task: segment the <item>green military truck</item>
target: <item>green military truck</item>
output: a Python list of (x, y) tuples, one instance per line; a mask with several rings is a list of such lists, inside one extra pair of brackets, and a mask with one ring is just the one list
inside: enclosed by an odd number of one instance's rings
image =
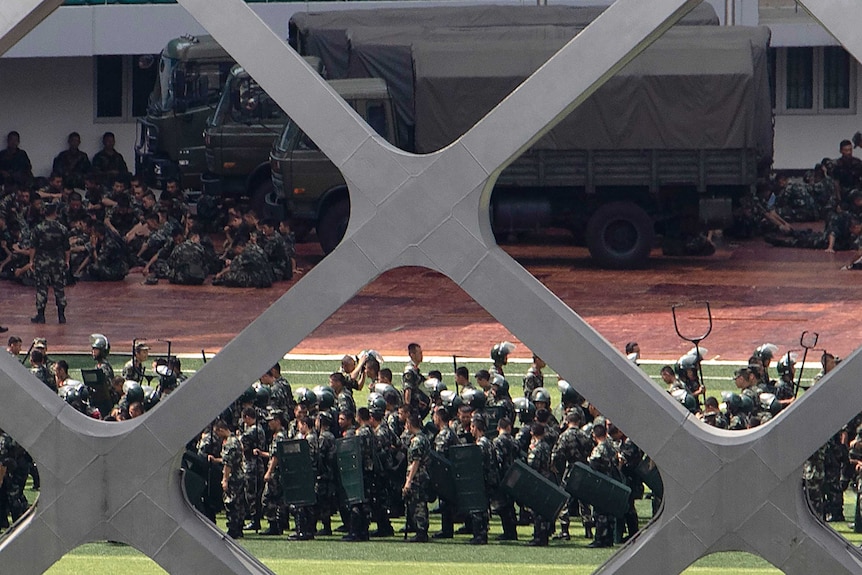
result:
[(170, 41), (160, 55), (158, 76), (148, 103), (147, 116), (138, 120), (138, 132), (135, 153), (136, 172), (144, 177), (147, 185), (160, 187), (166, 178), (179, 178), (184, 189), (200, 190), (200, 177), (206, 166), (203, 137), (207, 118), (213, 113), (222, 87), (235, 60), (210, 36), (193, 36), (187, 35)]
[[(277, 104), (240, 65), (234, 65), (228, 76), (213, 114), (207, 120), (203, 136), (207, 171), (201, 176), (202, 192), (208, 195), (245, 198), (260, 216), (267, 215), (270, 210), (267, 206), (278, 205), (274, 200), (267, 201), (273, 190), (269, 156), (273, 141), (279, 135), (288, 117)], [(319, 73), (323, 73), (321, 59), (307, 56), (306, 62)]]
[[(492, 195), (490, 215), (495, 232), (501, 236), (562, 226), (585, 240), (596, 262), (609, 267), (636, 267), (646, 262), (657, 231), (668, 241), (683, 241), (701, 230), (728, 226), (737, 200), (752, 190), (771, 164), (773, 131), (767, 67), (768, 28), (715, 27), (717, 20), (700, 11), (667, 32), (500, 174)], [(429, 153), (446, 146), (471, 127), (597, 15), (601, 10), (559, 6), (527, 7), (483, 6), (350, 11), (294, 14), (290, 24), (290, 41), (302, 54), (320, 56), (330, 78), (376, 76), (385, 81), (396, 122), (394, 144), (413, 153)], [(321, 245), (327, 253), (338, 244), (349, 216), (349, 199), (342, 175), (321, 153), (297, 148), (305, 138), (288, 133), (299, 128), (289, 125), (272, 150), (273, 183), (299, 231), (316, 227)]]

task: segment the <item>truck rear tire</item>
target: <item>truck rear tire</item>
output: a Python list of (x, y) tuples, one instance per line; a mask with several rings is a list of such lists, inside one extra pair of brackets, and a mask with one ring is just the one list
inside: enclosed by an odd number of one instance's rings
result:
[(586, 232), (587, 245), (591, 255), (600, 266), (615, 269), (629, 269), (643, 266), (648, 259), (654, 239), (654, 229), (652, 219), (642, 207), (630, 202), (613, 202), (600, 206), (589, 220)]
[(334, 250), (343, 238), (347, 228), (350, 212), (350, 203), (349, 198), (344, 198), (334, 202), (329, 205), (319, 219), (317, 227), (317, 234), (319, 242), (325, 254), (328, 254)]

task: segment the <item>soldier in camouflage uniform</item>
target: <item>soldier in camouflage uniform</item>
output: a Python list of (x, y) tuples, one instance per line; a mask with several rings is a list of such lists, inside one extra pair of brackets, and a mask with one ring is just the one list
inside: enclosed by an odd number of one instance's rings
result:
[(259, 237), (259, 242), (263, 250), (272, 269), (274, 281), (290, 280), (293, 276), (293, 266), (285, 238), (277, 232), (277, 221), (268, 218), (261, 221), (259, 225), (261, 233)]
[(317, 460), (317, 472), (315, 485), (317, 501), (315, 509), (317, 519), (321, 524), (321, 528), (314, 534), (323, 536), (332, 534), (331, 517), (335, 511), (337, 477), (336, 440), (330, 429), (332, 425), (332, 417), (329, 411), (318, 412), (315, 424), (317, 445), (315, 449)]
[(370, 425), (370, 411), (364, 407), (357, 410), (357, 420), (360, 426), (356, 431), (356, 436), (359, 440), (361, 452), (361, 463), (364, 491), (364, 502), (351, 504), (350, 508), (349, 533), (341, 539), (348, 541), (366, 541), (370, 538), (369, 530), (371, 507), (371, 503), (373, 499), (375, 475), (375, 436), (374, 431)]
[(819, 209), (812, 195), (812, 189), (810, 185), (804, 182), (790, 182), (786, 176), (779, 176), (779, 184), (784, 189), (777, 195), (776, 212), (787, 222), (810, 222), (818, 219)]
[[(615, 543), (622, 543), (635, 535), (639, 529), (639, 522), (635, 504), (635, 500), (643, 498), (644, 492), (644, 485), (637, 473), (637, 469), (644, 458), (644, 452), (614, 424), (608, 423), (608, 433), (619, 453), (620, 471), (625, 483), (632, 489), (629, 498), (629, 506), (622, 522), (618, 521), (614, 539)], [(627, 536), (623, 538), (623, 526), (627, 532)]]
[(374, 430), (375, 442), (375, 463), (374, 484), (372, 496), (373, 517), (377, 525), (377, 530), (370, 533), (370, 537), (386, 537), (394, 535), (394, 530), (391, 523), (389, 512), (392, 503), (390, 495), (393, 489), (393, 473), (397, 468), (397, 455), (400, 444), (399, 439), (389, 427), (383, 423), (385, 412), (385, 401), (378, 397), (370, 407), (370, 426)]
[[(433, 445), (433, 450), (440, 455), (448, 459), (449, 455), (449, 449), (459, 443), (457, 436), (450, 426), (450, 417), (447, 408), (442, 406), (435, 409), (433, 415), (433, 422), (437, 426), (438, 431), (434, 438)], [(439, 503), (441, 518), (441, 531), (434, 534), (433, 539), (449, 539), (454, 537), (454, 515), (455, 507), (454, 502), (441, 499)]]
[(29, 505), (24, 494), (24, 489), (32, 460), (25, 450), (7, 433), (0, 429), (0, 482), (5, 492), (5, 509), (3, 520), (5, 520), (5, 512), (10, 513), (13, 522), (17, 520), (27, 509)]
[(287, 419), (292, 419), (295, 405), (295, 402), (290, 385), (287, 381), (281, 374), (281, 367), (277, 362), (269, 371), (261, 376), (260, 381), (261, 385), (267, 386), (270, 390), (269, 408), (281, 410)]
[(124, 379), (128, 381), (135, 381), (142, 384), (146, 368), (145, 363), (149, 356), (149, 346), (145, 343), (136, 343), (134, 347), (134, 355), (129, 361), (124, 364), (121, 373)]
[(268, 447), (265, 432), (262, 426), (258, 421), (258, 413), (254, 408), (248, 407), (243, 409), (240, 441), (243, 449), (243, 473), (245, 477), (246, 508), (250, 521), (244, 526), (244, 530), (252, 530), (259, 531), (261, 527), (260, 522), (262, 515), (262, 505), (261, 501), (264, 485), (265, 466), (261, 457), (255, 454), (255, 450), (260, 451), (264, 450)]
[(333, 372), (329, 378), (329, 384), (335, 394), (335, 399), (336, 403), (335, 407), (337, 412), (348, 411), (356, 413), (356, 405), (350, 389), (347, 384), (347, 379), (342, 372)]
[(223, 443), (220, 457), (209, 456), (209, 460), (223, 464), (223, 472), (221, 484), (223, 492), (223, 499), (227, 518), (228, 536), (236, 539), (244, 537), (242, 531), (246, 500), (245, 491), (245, 479), (243, 471), (243, 455), (242, 446), (239, 440), (230, 430), (227, 424), (220, 420), (214, 424), (214, 430)]
[(523, 388), (525, 397), (531, 397), (536, 388), (544, 386), (542, 369), (546, 366), (545, 362), (537, 356), (533, 354), (533, 362), (526, 375), (523, 379)]
[(287, 440), (284, 417), (284, 413), (280, 409), (271, 408), (267, 411), (266, 420), (269, 431), (272, 437), (267, 451), (259, 450), (254, 454), (268, 461), (263, 479), (265, 483), (262, 499), (264, 516), (268, 522), (268, 528), (259, 534), (266, 536), (282, 535), (287, 517), (287, 510), (284, 502), (278, 456), (278, 444)]
[[(480, 416), (475, 418), (471, 427), (471, 431), (476, 443), (481, 449), (482, 457), (483, 479), (486, 493), (490, 496), (498, 487), (500, 483), (500, 464), (497, 453), (492, 443), (485, 435), (486, 425), (484, 418)], [(473, 531), (473, 538), (468, 542), (477, 546), (487, 544), (489, 516), (489, 512), (487, 508), (481, 511), (475, 511), (471, 513), (471, 523)]]
[[(551, 466), (551, 448), (544, 439), (546, 428), (542, 423), (533, 423), (531, 431), (532, 436), (527, 459), (527, 464), (542, 475), (551, 481), (556, 481)], [(534, 512), (534, 524), (533, 538), (528, 542), (528, 546), (547, 546), (553, 523), (556, 518), (545, 518)]]
[(213, 285), (222, 285), (228, 287), (253, 287), (257, 288), (272, 287), (272, 273), (263, 250), (256, 244), (245, 237), (238, 237), (234, 243), (235, 254), (228, 267), (218, 273), (213, 280)]
[[(594, 440), (596, 444), (589, 457), (587, 462), (592, 469), (617, 480), (622, 480), (619, 470), (619, 453), (607, 433), (606, 426), (600, 423), (594, 425), (592, 431)], [(587, 547), (612, 547), (614, 540), (615, 517), (601, 512), (595, 514), (596, 532), (595, 540)]]
[(191, 230), (187, 239), (175, 247), (168, 258), (166, 278), (173, 284), (184, 285), (202, 285), (209, 272), (208, 257), (205, 248), (201, 242), (201, 232), (199, 227), (195, 226)]
[(36, 286), (36, 314), (30, 322), (41, 324), (45, 323), (45, 309), (48, 298), (48, 289), (53, 288), (55, 300), (57, 306), (59, 323), (66, 323), (65, 311), (67, 304), (65, 289), (70, 257), (69, 230), (57, 220), (57, 204), (48, 204), (45, 208), (45, 219), (33, 228), (30, 237), (29, 263), (32, 267)]
[(107, 358), (110, 352), (110, 343), (104, 335), (100, 334), (90, 334), (92, 357), (96, 363), (95, 368), (101, 370), (105, 376), (105, 380), (109, 385), (113, 382), (114, 376), (114, 371)]
[[(582, 417), (579, 412), (573, 410), (566, 414), (566, 428), (560, 435), (552, 450), (551, 455), (552, 468), (561, 480), (561, 485), (565, 487), (571, 472), (577, 462), (586, 463), (593, 447), (592, 439), (581, 429)], [(591, 533), (591, 527), (588, 507), (584, 506), (585, 513), (581, 514), (580, 509), (581, 504), (574, 496), (560, 514), (560, 533), (556, 538), (570, 541), (570, 517), (582, 516), (585, 528), (589, 537)]]
[[(500, 464), (500, 478), (504, 477), (516, 460), (522, 458), (520, 446), (512, 435), (512, 422), (507, 418), (503, 418), (498, 422), (497, 435), (492, 442), (497, 453), (497, 457)], [(517, 540), (517, 522), (513, 499), (502, 489), (497, 489), (491, 496), (491, 508), (500, 516), (503, 533), (496, 538), (501, 541), (512, 541)]]
[(109, 230), (100, 222), (95, 222), (91, 224), (89, 253), (87, 259), (83, 262), (77, 271), (82, 274), (82, 280), (99, 281), (122, 281), (129, 271), (127, 250), (123, 241), (117, 234)]
[(810, 504), (818, 517), (824, 520), (826, 519), (824, 508), (824, 462), (828, 446), (824, 445), (815, 452), (803, 465), (803, 485)]
[[(313, 505), (307, 505), (303, 506), (294, 506), (293, 509), (295, 514), (296, 532), (289, 537), (289, 539), (298, 541), (313, 540), (315, 533), (315, 510)], [(303, 439), (309, 444), (309, 451), (315, 476), (317, 478), (319, 461), (317, 450), (318, 446), (317, 435), (314, 430), (314, 421), (309, 416), (297, 416), (295, 420), (290, 423), (295, 423), (296, 433), (295, 439)]]
[(408, 520), (412, 520), (417, 533), (407, 541), (411, 542), (428, 542), (428, 487), (430, 480), (428, 473), (429, 455), (431, 447), (430, 442), (421, 430), (422, 424), (420, 418), (414, 412), (408, 416), (406, 428), (410, 435), (409, 445), (407, 449), (407, 475), (402, 489), (406, 503)]
[(30, 361), (31, 367), (30, 372), (38, 379), (51, 389), (56, 394), (58, 390), (57, 385), (54, 377), (47, 365), (46, 366), (45, 357), (43, 351), (39, 349), (34, 349), (30, 355)]
[(718, 402), (715, 397), (707, 397), (704, 403), (704, 410), (701, 415), (701, 419), (708, 425), (721, 429), (728, 429), (729, 423), (727, 417), (720, 411)]

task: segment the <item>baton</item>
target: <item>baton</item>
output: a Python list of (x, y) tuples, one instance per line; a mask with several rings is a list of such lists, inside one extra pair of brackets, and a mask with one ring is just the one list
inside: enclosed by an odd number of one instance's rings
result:
[(34, 339), (25, 355), (21, 360), (21, 364), (24, 365), (29, 357), (31, 353), (34, 348), (36, 341), (35, 337)]
[(457, 376), (457, 356), (453, 354), (453, 374), (455, 383), (455, 387), (456, 395), (460, 395), (458, 387)]

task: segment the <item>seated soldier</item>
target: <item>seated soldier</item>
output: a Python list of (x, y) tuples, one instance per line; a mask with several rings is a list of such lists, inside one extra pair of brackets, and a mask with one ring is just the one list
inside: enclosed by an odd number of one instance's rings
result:
[(234, 239), (233, 251), (234, 255), (232, 259), (226, 261), (226, 267), (216, 275), (213, 281), (213, 285), (223, 285), (229, 287), (272, 287), (272, 273), (263, 250), (246, 235), (241, 235)]

